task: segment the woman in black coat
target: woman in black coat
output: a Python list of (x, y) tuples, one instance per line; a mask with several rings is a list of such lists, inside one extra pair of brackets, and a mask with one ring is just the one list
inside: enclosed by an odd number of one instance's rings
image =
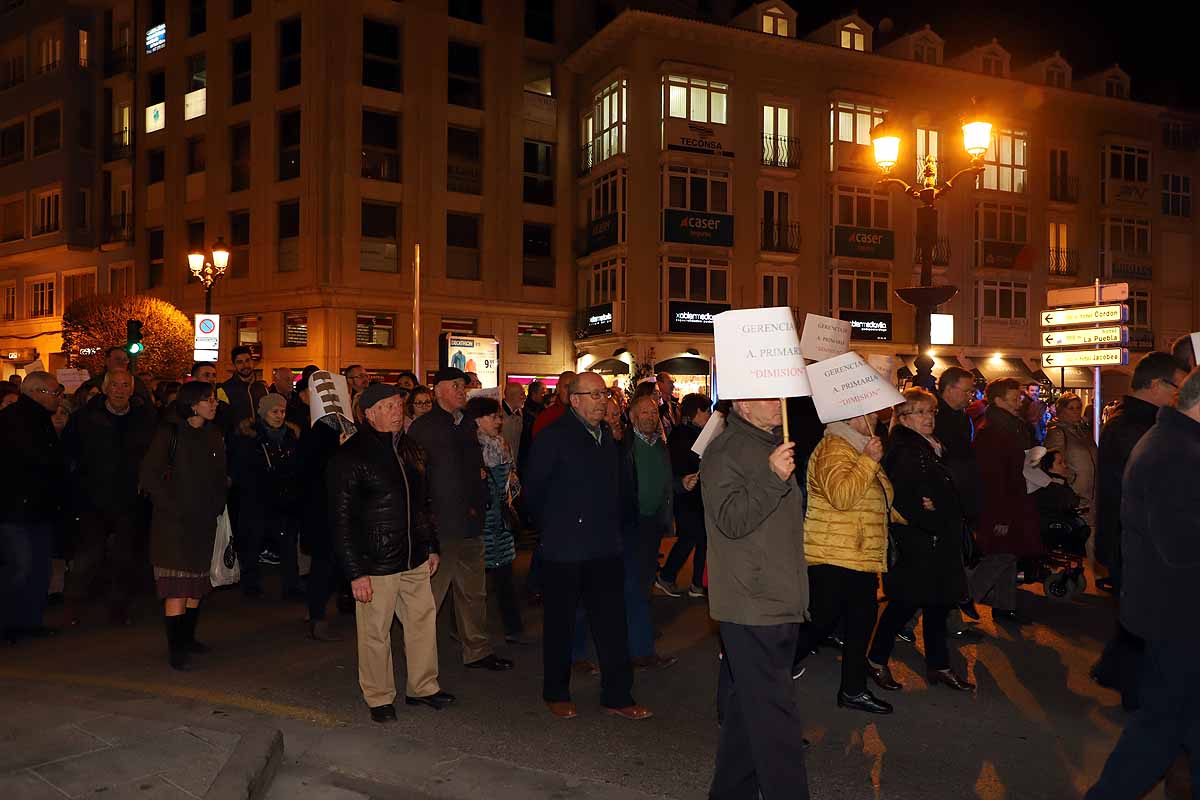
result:
[(218, 518), (225, 509), (227, 489), (226, 455), (222, 433), (213, 422), (218, 405), (211, 383), (196, 381), (185, 384), (179, 391), (171, 421), (159, 428), (141, 465), (140, 484), (152, 501), (151, 558), (158, 596), (163, 600), (171, 667), (185, 670), (189, 654), (208, 649), (194, 640), (200, 600), (211, 590), (210, 573)]
[(908, 524), (892, 524), (891, 532), (899, 557), (884, 576), (884, 587), (889, 602), (880, 619), (868, 657), (868, 671), (881, 688), (895, 690), (902, 688), (893, 678), (888, 665), (897, 634), (918, 609), (922, 610), (927, 675), (931, 683), (939, 683), (964, 692), (975, 688), (950, 668), (946, 627), (947, 615), (967, 592), (961, 560), (961, 539), (965, 513), (951, 474), (943, 461), (941, 444), (932, 436), (938, 400), (927, 390), (916, 388), (904, 392), (904, 403), (895, 409), (889, 443), (882, 464), (895, 489), (894, 507)]

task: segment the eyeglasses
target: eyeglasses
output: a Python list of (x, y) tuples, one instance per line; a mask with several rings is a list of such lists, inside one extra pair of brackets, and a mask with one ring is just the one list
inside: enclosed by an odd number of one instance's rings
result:
[(575, 392), (569, 393), (573, 396), (587, 396), (596, 401), (608, 399), (610, 395), (609, 390), (594, 390), (587, 392)]
[(1171, 387), (1177, 391), (1179, 390), (1179, 386), (1173, 382), (1165, 379), (1160, 379), (1161, 382)]
[(422, 401), (413, 401), (413, 407), (432, 407), (432, 400), (424, 400)]
[(64, 388), (60, 385), (56, 390), (52, 391), (44, 388), (39, 388), (34, 390), (36, 392), (52, 396), (62, 396), (64, 393)]
[(900, 416), (933, 416), (937, 413), (931, 409), (926, 409), (924, 410), (903, 412)]

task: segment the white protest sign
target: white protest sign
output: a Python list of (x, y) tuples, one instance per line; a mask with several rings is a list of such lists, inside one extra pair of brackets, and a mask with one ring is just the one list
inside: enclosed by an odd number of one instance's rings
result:
[(45, 372), (46, 368), (43, 362), (39, 359), (27, 364), (26, 364), (24, 368), (26, 375), (28, 375), (34, 372)]
[(811, 385), (814, 403), (820, 420), (827, 423), (849, 419), (903, 403), (903, 398), (897, 390), (858, 354), (852, 351), (842, 355), (809, 365), (808, 378)]
[(894, 380), (895, 365), (893, 356), (882, 354), (872, 353), (866, 355), (865, 359), (870, 366), (874, 369), (886, 380), (890, 383)]
[(724, 414), (717, 412), (713, 412), (698, 436), (690, 450), (702, 458), (706, 448), (716, 436), (723, 432), (726, 426), (726, 422)]
[(310, 425), (315, 425), (323, 418), (333, 414), (339, 415), (350, 423), (354, 422), (349, 388), (345, 376), (325, 371), (316, 371), (309, 376), (309, 395)]
[(1190, 334), (1190, 340), (1193, 348), (1194, 360), (1198, 364), (1200, 364), (1200, 332), (1194, 332)]
[(852, 328), (851, 322), (809, 313), (806, 316), (800, 343), (801, 351), (804, 358), (818, 361), (830, 358), (848, 352)]
[(73, 369), (65, 368), (56, 370), (56, 378), (66, 393), (73, 393), (84, 383), (90, 379), (90, 375), (87, 369)]
[(500, 388), (497, 386), (495, 387), (474, 389), (467, 392), (468, 399), (479, 397), (488, 398), (501, 401)]
[(724, 311), (714, 317), (715, 358), (721, 399), (747, 399), (780, 398), (810, 395), (810, 390), (794, 318), (789, 307)]

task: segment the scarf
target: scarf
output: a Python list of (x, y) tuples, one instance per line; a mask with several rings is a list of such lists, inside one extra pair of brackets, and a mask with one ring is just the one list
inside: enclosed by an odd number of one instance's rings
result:
[(823, 436), (836, 436), (842, 438), (851, 444), (859, 453), (863, 452), (866, 446), (872, 437), (867, 435), (862, 434), (855, 430), (846, 421), (840, 421), (827, 424)]
[(477, 437), (482, 449), (484, 463), (489, 469), (505, 463), (511, 463), (512, 459), (508, 446), (504, 439), (499, 436), (494, 437), (486, 435), (482, 430), (477, 430)]
[(933, 448), (938, 457), (940, 458), (944, 457), (944, 449), (942, 443), (935, 436), (931, 435), (920, 434)]

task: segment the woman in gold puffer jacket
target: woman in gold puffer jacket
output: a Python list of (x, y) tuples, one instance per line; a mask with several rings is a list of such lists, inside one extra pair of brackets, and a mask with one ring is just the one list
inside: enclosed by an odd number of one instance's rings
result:
[(799, 674), (799, 661), (824, 640), (843, 622), (845, 628), (838, 706), (879, 714), (892, 713), (891, 705), (873, 695), (866, 686), (866, 652), (876, 621), (878, 576), (887, 569), (888, 518), (899, 518), (891, 508), (895, 491), (879, 463), (884, 445), (874, 434), (876, 418), (873, 414), (827, 425), (824, 436), (810, 457), (807, 473), (807, 509), (804, 525), (805, 553), (809, 568), (811, 622), (802, 628), (793, 675)]

